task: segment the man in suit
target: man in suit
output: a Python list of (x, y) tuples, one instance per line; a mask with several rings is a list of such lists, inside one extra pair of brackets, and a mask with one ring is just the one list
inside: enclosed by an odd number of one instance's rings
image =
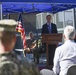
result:
[(42, 30), (42, 34), (53, 33), (57, 33), (57, 28), (55, 24), (53, 23), (51, 23), (51, 15), (47, 15), (46, 17), (47, 23), (43, 25)]
[[(42, 30), (42, 34), (48, 34), (57, 33), (57, 28), (55, 24), (53, 23), (51, 23), (51, 15), (47, 15), (46, 17), (47, 23), (43, 25)], [(54, 43), (53, 45), (49, 45), (48, 47), (48, 51), (49, 55), (48, 53), (49, 60), (49, 64), (52, 65), (51, 68), (52, 70), (53, 63), (53, 59), (56, 46)], [(46, 52), (46, 43), (42, 43), (42, 50), (45, 54)]]

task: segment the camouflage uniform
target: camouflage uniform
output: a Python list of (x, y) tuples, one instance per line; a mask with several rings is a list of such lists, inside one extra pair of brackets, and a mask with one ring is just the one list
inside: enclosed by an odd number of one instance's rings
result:
[[(39, 75), (39, 73), (38, 69), (35, 64), (31, 63), (33, 64), (26, 62), (28, 61), (21, 62), (23, 61), (18, 60), (18, 59), (15, 53), (11, 52), (11, 50), (10, 50), (13, 46), (14, 44), (16, 39), (15, 39), (14, 35), (12, 37), (14, 37), (10, 40), (12, 41), (9, 45), (8, 42), (6, 46), (6, 39), (9, 40), (8, 36), (9, 37), (8, 35), (7, 37), (2, 39), (2, 37), (5, 35), (2, 33), (6, 32), (9, 33), (7, 32), (11, 32), (11, 35), (14, 34), (15, 34), (16, 30), (16, 27), (18, 24), (19, 23), (14, 20), (10, 19), (3, 19), (5, 20), (0, 20), (0, 32), (3, 34), (0, 34), (0, 49), (2, 48), (2, 51), (0, 50), (1, 54), (0, 52), (0, 75)], [(8, 51), (6, 50), (9, 49)], [(11, 47), (8, 47), (9, 46)]]
[(16, 54), (12, 52), (4, 54), (0, 54), (0, 75), (40, 75), (40, 74), (37, 67), (34, 63), (28, 63), (27, 61), (23, 61), (23, 62), (17, 59)]

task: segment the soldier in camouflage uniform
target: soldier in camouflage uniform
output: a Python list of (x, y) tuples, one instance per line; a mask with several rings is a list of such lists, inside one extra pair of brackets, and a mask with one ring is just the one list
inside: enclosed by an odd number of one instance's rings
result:
[(16, 21), (7, 19), (8, 20), (1, 20), (0, 23), (0, 75), (40, 75), (40, 74), (37, 67), (34, 63), (28, 63), (27, 61), (23, 61), (23, 62), (19, 60), (18, 59), (15, 53), (12, 51), (14, 47), (16, 40), (15, 30), (17, 23)]

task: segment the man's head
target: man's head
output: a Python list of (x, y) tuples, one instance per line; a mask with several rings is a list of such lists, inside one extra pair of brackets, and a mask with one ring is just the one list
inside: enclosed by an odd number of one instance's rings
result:
[(75, 30), (73, 26), (69, 26), (65, 27), (63, 36), (65, 40), (74, 40), (75, 36)]
[(51, 21), (51, 15), (47, 15), (46, 17), (47, 23), (50, 23)]
[(34, 34), (31, 32), (30, 31), (29, 35), (31, 39), (34, 38)]
[(14, 20), (8, 19), (4, 19), (6, 20), (0, 20), (0, 49), (1, 49), (8, 52), (8, 51), (12, 50), (15, 44), (16, 40), (16, 36), (15, 35), (17, 22)]

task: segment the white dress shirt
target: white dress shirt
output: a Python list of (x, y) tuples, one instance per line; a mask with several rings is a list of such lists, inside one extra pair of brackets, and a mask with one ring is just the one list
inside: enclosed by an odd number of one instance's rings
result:
[(76, 44), (73, 40), (69, 40), (67, 41), (61, 46), (57, 48), (56, 49), (54, 59), (54, 65), (53, 70), (55, 74), (63, 75), (67, 75), (67, 72), (68, 68), (74, 64), (76, 64)]

